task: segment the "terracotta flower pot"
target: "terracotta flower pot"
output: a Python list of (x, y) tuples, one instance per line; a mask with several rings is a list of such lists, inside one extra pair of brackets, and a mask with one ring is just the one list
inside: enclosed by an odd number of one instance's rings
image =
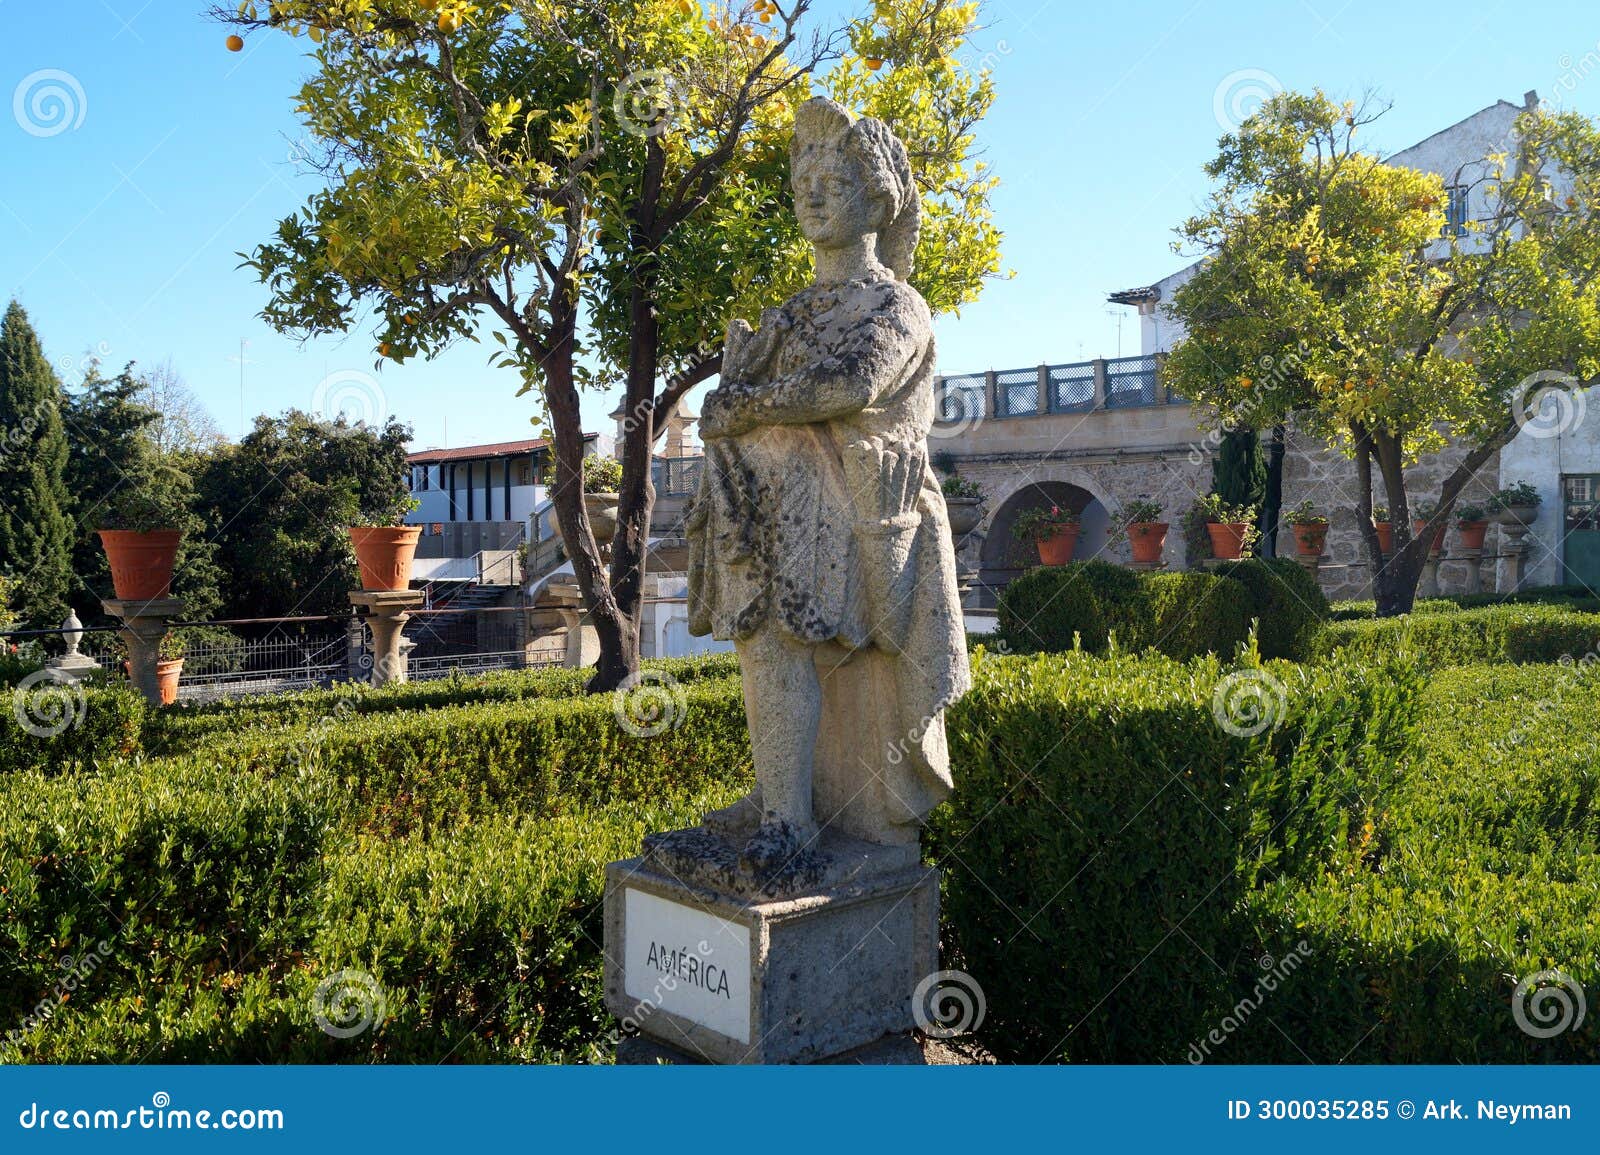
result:
[(1297, 551), (1301, 556), (1316, 557), (1323, 555), (1329, 526), (1326, 522), (1316, 523), (1293, 524), (1292, 529)]
[(1035, 539), (1042, 565), (1055, 566), (1068, 564), (1072, 561), (1081, 528), (1079, 524), (1061, 525), (1051, 537)]
[(177, 701), (180, 679), (185, 660), (179, 659), (158, 661), (156, 669), (160, 703), (164, 706), (172, 705)]
[[(1442, 550), (1444, 543), (1447, 529), (1447, 525), (1441, 525), (1435, 533), (1429, 547), (1429, 552), (1438, 552)], [(1420, 537), (1426, 529), (1427, 522), (1423, 520), (1412, 520), (1413, 536)]]
[(981, 498), (965, 497), (946, 497), (946, 504), (949, 522), (953, 538), (959, 539), (974, 530), (981, 523), (983, 512)]
[(176, 554), (183, 533), (177, 530), (135, 531), (102, 529), (97, 531), (109, 563), (116, 597), (125, 601), (144, 602), (169, 597)]
[(1135, 522), (1128, 525), (1126, 529), (1132, 555), (1133, 562), (1141, 564), (1152, 564), (1160, 561), (1169, 527), (1168, 523)]
[(394, 591), (408, 589), (415, 555), (422, 527), (418, 525), (400, 526), (351, 527), (348, 531), (359, 562), (361, 589), (366, 590)]
[(1393, 553), (1393, 543), (1392, 522), (1378, 522), (1373, 525), (1379, 541), (1380, 549), (1383, 554), (1387, 555)]
[(1486, 520), (1468, 522), (1458, 522), (1457, 526), (1461, 548), (1465, 550), (1479, 550), (1483, 548), (1486, 533), (1490, 523)]
[(1220, 560), (1236, 560), (1242, 557), (1245, 537), (1250, 527), (1248, 523), (1207, 523), (1207, 529), (1211, 540), (1213, 556)]
[(586, 511), (596, 543), (602, 545), (609, 543), (615, 536), (618, 526), (620, 494), (614, 493), (585, 493), (583, 498)]

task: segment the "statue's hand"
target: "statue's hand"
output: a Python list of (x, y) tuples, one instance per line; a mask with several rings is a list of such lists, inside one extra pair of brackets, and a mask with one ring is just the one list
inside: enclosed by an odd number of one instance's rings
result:
[(745, 402), (748, 396), (748, 389), (730, 381), (711, 391), (703, 401), (700, 419), (700, 433), (702, 437), (712, 438), (734, 436), (754, 427), (754, 423), (749, 420), (745, 413)]

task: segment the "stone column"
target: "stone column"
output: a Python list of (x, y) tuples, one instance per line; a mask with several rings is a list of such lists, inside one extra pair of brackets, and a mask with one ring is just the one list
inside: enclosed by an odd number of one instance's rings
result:
[(1041, 363), (1038, 367), (1038, 397), (1036, 409), (1036, 414), (1040, 416), (1047, 415), (1051, 409), (1049, 365)]
[(347, 627), (346, 678), (350, 681), (360, 681), (365, 679), (366, 674), (363, 662), (365, 651), (366, 630), (363, 619), (359, 615), (351, 619)]
[(104, 599), (101, 604), (106, 613), (121, 620), (123, 624), (119, 634), (128, 651), (130, 680), (136, 690), (153, 706), (161, 706), (161, 700), (157, 672), (161, 644), (170, 627), (171, 621), (181, 616), (184, 604), (180, 599), (166, 598), (142, 602), (119, 599)]
[(1438, 575), (1441, 557), (1439, 551), (1430, 551), (1424, 565), (1418, 592), (1418, 597), (1429, 598), (1437, 598), (1440, 594)]
[(1096, 358), (1092, 360), (1093, 371), (1094, 393), (1092, 409), (1097, 410), (1102, 410), (1106, 408), (1108, 389), (1108, 372), (1107, 363), (1104, 358)]
[(373, 639), (373, 662), (369, 680), (374, 687), (407, 681), (407, 665), (406, 648), (402, 644), (402, 628), (410, 616), (408, 611), (420, 607), (424, 595), (419, 591), (406, 590), (392, 591), (374, 591), (362, 590), (349, 594), (350, 600), (358, 615), (371, 631)]
[(988, 370), (985, 374), (985, 408), (983, 416), (988, 419), (999, 416), (997, 378), (996, 371)]
[(1316, 581), (1320, 583), (1320, 572), (1323, 554), (1305, 555), (1296, 550), (1292, 556), (1297, 563)]
[(1461, 549), (1459, 556), (1467, 565), (1466, 590), (1467, 594), (1477, 594), (1483, 592), (1482, 569), (1484, 550), (1480, 549)]

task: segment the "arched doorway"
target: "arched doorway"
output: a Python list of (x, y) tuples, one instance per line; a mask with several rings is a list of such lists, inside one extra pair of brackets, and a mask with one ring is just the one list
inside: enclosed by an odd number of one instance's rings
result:
[(1039, 564), (1037, 549), (1032, 542), (1015, 538), (1012, 531), (1017, 518), (1026, 510), (1056, 506), (1079, 513), (1081, 528), (1073, 558), (1080, 562), (1100, 555), (1106, 549), (1108, 517), (1105, 507), (1087, 489), (1061, 481), (1041, 481), (1024, 486), (1010, 495), (992, 517), (982, 546), (980, 579), (983, 589), (981, 604), (991, 607), (999, 590), (1027, 570)]

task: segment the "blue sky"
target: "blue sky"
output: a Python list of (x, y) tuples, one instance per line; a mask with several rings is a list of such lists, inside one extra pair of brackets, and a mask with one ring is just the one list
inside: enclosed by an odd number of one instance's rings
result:
[[(202, 0), (0, 0), (0, 95), (12, 98), (0, 116), (0, 294), (19, 296), (68, 381), (90, 353), (107, 363), (172, 361), (230, 436), (241, 427), (240, 341), (247, 341), (243, 413), (336, 406), (371, 417), (384, 410), (413, 425), (418, 445), (466, 444), (528, 436), (531, 407), (508, 372), (487, 367), (484, 347), (465, 345), (430, 363), (384, 367), (375, 393), (360, 383), (375, 363), (369, 334), (303, 344), (272, 333), (257, 317), (264, 293), (234, 255), (258, 242), (315, 187), (295, 166), (292, 94), (308, 63), (283, 37), (255, 37), (242, 54), (223, 50), (224, 31), (202, 18)], [(1341, 98), (1374, 88), (1395, 105), (1368, 143), (1388, 153), (1500, 99), (1519, 101), (1527, 89), (1600, 114), (1600, 14), (1591, 3), (1376, 3), (1365, 0), (1250, 4), (1223, 0), (1127, 5), (988, 0), (986, 30), (973, 52), (992, 63), (999, 98), (980, 136), (1002, 184), (994, 200), (1010, 279), (990, 284), (979, 303), (938, 324), (944, 372), (1016, 367), (1137, 351), (1137, 322), (1130, 311), (1105, 305), (1105, 293), (1155, 280), (1181, 263), (1170, 251), (1173, 227), (1192, 210), (1207, 187), (1201, 170), (1219, 135), (1218, 115), (1274, 86), (1323, 89)], [(603, 429), (615, 398), (593, 397), (585, 406), (590, 428)], [(31, 100), (52, 87), (66, 95), (63, 107)], [(853, 12), (857, 6), (821, 0), (824, 13)]]

